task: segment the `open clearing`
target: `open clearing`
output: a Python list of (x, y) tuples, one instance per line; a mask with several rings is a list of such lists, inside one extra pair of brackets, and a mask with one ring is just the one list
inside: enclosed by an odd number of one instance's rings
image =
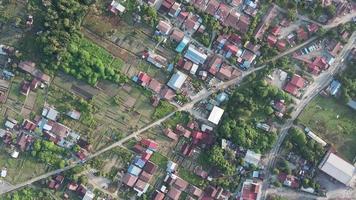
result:
[(356, 145), (356, 125), (355, 127), (356, 119), (356, 112), (352, 110), (348, 107), (339, 103), (336, 99), (318, 96), (310, 103), (299, 117), (300, 123), (310, 128), (320, 137), (333, 145), (342, 157), (349, 161), (353, 161), (356, 154), (356, 148), (354, 148)]

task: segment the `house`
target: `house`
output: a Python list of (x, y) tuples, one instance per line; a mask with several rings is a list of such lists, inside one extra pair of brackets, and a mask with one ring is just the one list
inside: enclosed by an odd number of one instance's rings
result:
[(199, 188), (193, 185), (189, 185), (188, 190), (187, 188), (188, 193), (195, 197), (195, 198), (199, 198), (198, 199), (203, 195), (203, 191)]
[(215, 13), (219, 7), (219, 2), (216, 0), (210, 0), (206, 7), (205, 12), (213, 16), (215, 15)]
[(138, 179), (134, 187), (134, 190), (138, 193), (137, 196), (141, 196), (143, 194), (148, 190), (149, 186), (150, 185), (146, 182), (140, 179)]
[(157, 190), (155, 190), (155, 192), (153, 194), (153, 199), (151, 200), (163, 200), (165, 196), (165, 194)]
[(198, 15), (197, 14), (189, 13), (189, 14), (186, 19), (182, 25), (182, 29), (185, 31), (190, 35), (191, 35), (196, 32), (199, 28), (202, 22), (202, 18)]
[(191, 134), (191, 131), (188, 130), (181, 125), (179, 124), (177, 124), (176, 127), (176, 131), (180, 134), (187, 138), (189, 138)]
[(78, 184), (73, 182), (72, 181), (69, 185), (68, 183), (67, 189), (68, 187), (68, 190), (72, 191), (76, 191), (78, 187)]
[(319, 74), (321, 70), (326, 70), (328, 67), (329, 66), (325, 58), (323, 57), (319, 56), (315, 58), (313, 62), (308, 65), (309, 73), (310, 71), (313, 75), (317, 75)]
[(175, 172), (178, 166), (175, 162), (171, 161), (168, 161), (167, 164), (167, 170), (166, 168), (167, 173), (171, 173)]
[(257, 11), (257, 9), (250, 6), (245, 6), (243, 10), (244, 13), (252, 17), (256, 17), (258, 9)]
[(261, 192), (262, 186), (260, 182), (254, 182), (253, 180), (247, 179), (243, 184), (242, 186), (241, 193), (240, 197), (237, 199), (242, 200), (260, 200), (261, 198)]
[(185, 35), (178, 45), (175, 50), (175, 51), (179, 53), (183, 52), (183, 51), (190, 41), (190, 38), (186, 36)]
[(335, 80), (333, 80), (330, 84), (327, 90), (329, 91), (330, 95), (335, 96), (338, 92), (341, 87), (341, 83), (339, 81)]
[(280, 52), (281, 51), (285, 50), (286, 46), (286, 40), (279, 40), (277, 43), (277, 48)]
[(70, 128), (60, 123), (53, 121), (48, 121), (46, 125), (47, 125), (48, 129), (45, 131), (48, 131), (56, 135), (61, 139), (67, 137), (70, 131)]
[(169, 12), (168, 13), (169, 16), (173, 17), (177, 17), (178, 15), (181, 10), (181, 4), (177, 2), (174, 2), (174, 3), (171, 8)]
[(276, 38), (278, 37), (276, 37), (271, 34), (269, 36), (268, 34), (267, 41), (269, 46), (272, 47), (276, 44), (278, 39)]
[(20, 150), (23, 151), (28, 150), (26, 149), (30, 146), (28, 145), (33, 141), (33, 137), (24, 133), (21, 133), (21, 135), (17, 141), (17, 144)]
[(177, 177), (173, 184), (173, 187), (177, 188), (178, 190), (183, 191), (188, 187), (189, 183), (186, 181), (179, 177)]
[(170, 37), (171, 41), (172, 39), (173, 41), (178, 43), (178, 42), (182, 41), (182, 40), (184, 36), (184, 32), (179, 29), (174, 29), (171, 34)]
[(175, 141), (179, 140), (178, 139), (178, 135), (171, 130), (171, 129), (168, 128), (164, 130), (164, 134), (169, 138)]
[(157, 30), (159, 34), (165, 35), (169, 35), (170, 31), (172, 28), (171, 24), (168, 22), (161, 20), (156, 27)]
[(295, 96), (298, 96), (298, 88), (292, 84), (291, 83), (287, 83), (287, 84), (284, 88), (285, 91)]
[(110, 12), (116, 15), (118, 14), (122, 14), (125, 10), (125, 8), (122, 4), (115, 0), (112, 0), (111, 4), (110, 4), (108, 9), (109, 9)]
[(331, 42), (331, 45), (328, 46), (329, 53), (334, 57), (335, 57), (339, 54), (343, 47), (341, 42), (337, 41), (338, 42)]
[(158, 167), (158, 166), (150, 161), (147, 161), (146, 164), (143, 169), (144, 171), (150, 174), (153, 174), (157, 171)]
[(186, 19), (190, 13), (186, 11), (181, 11), (178, 16), (178, 21), (181, 23), (183, 23)]
[(278, 12), (277, 7), (274, 5), (272, 5), (268, 10), (266, 14), (264, 16), (260, 23), (255, 30), (255, 32), (254, 37), (261, 40), (266, 31), (272, 22), (273, 19), (277, 16)]
[(226, 19), (227, 20), (223, 23), (226, 25), (236, 30), (239, 30), (239, 28), (238, 24), (241, 14), (238, 12), (234, 10), (232, 10)]
[(199, 64), (204, 64), (205, 60), (207, 59), (207, 55), (196, 48), (194, 45), (190, 44), (187, 51), (184, 56), (186, 58), (190, 60), (194, 63)]
[(276, 26), (271, 29), (271, 33), (273, 36), (278, 37), (281, 33), (281, 27), (277, 25), (278, 26)]
[(167, 59), (162, 56), (152, 52), (148, 52), (147, 61), (148, 62), (159, 68), (165, 68), (168, 64), (168, 63)]
[(217, 193), (217, 189), (214, 187), (210, 185), (204, 190), (204, 195), (203, 199), (213, 199), (215, 198)]
[(156, 151), (158, 147), (158, 144), (154, 141), (150, 139), (142, 139), (140, 142), (142, 146), (143, 146), (153, 151)]
[(146, 162), (146, 161), (141, 158), (140, 156), (136, 156), (133, 162), (135, 165), (142, 169), (144, 166)]
[(301, 76), (294, 74), (290, 82), (291, 84), (299, 88), (303, 88), (305, 85), (305, 81)]
[(208, 173), (205, 171), (201, 169), (203, 168), (199, 167), (197, 167), (194, 169), (194, 173), (198, 176), (204, 179), (206, 179), (208, 177)]
[(128, 169), (128, 173), (133, 174), (131, 175), (137, 176), (141, 173), (142, 169), (132, 164), (131, 164)]
[(88, 190), (86, 190), (86, 192), (82, 200), (90, 200), (94, 199), (95, 195), (92, 191)]
[(319, 26), (317, 24), (313, 23), (307, 25), (307, 29), (309, 33), (314, 33), (318, 31), (319, 30)]
[(148, 88), (155, 92), (155, 93), (159, 93), (161, 90), (163, 86), (162, 84), (155, 79), (153, 79), (153, 77), (149, 83)]
[(347, 162), (335, 154), (331, 152), (328, 152), (328, 153), (324, 158), (320, 164), (319, 167), (320, 170), (332, 177), (343, 184), (349, 186), (353, 177), (355, 174), (355, 166)]
[(41, 71), (36, 68), (36, 64), (32, 62), (28, 61), (23, 61), (18, 64), (19, 69), (23, 70), (25, 72), (30, 74), (41, 81), (47, 84), (50, 82), (50, 76), (41, 72)]
[(26, 81), (22, 81), (20, 88), (20, 93), (26, 96), (29, 94), (30, 90), (30, 83)]
[(221, 22), (225, 22), (229, 14), (232, 9), (231, 7), (223, 3), (220, 3), (219, 7), (216, 11), (214, 17), (220, 21)]
[(303, 27), (300, 27), (297, 31), (297, 37), (299, 41), (303, 41), (308, 39), (308, 34)]
[(194, 149), (193, 145), (192, 145), (188, 143), (184, 143), (181, 148), (181, 153), (186, 156), (191, 156), (192, 154)]
[(247, 41), (244, 46), (246, 49), (252, 52), (257, 55), (260, 53), (259, 51), (261, 47), (261, 45), (252, 43), (251, 41)]
[(209, 1), (210, 0), (191, 0), (193, 1), (192, 3), (195, 8), (201, 11), (205, 11), (206, 8)]
[(250, 22), (250, 18), (249, 17), (245, 15), (241, 15), (237, 24), (238, 29), (235, 29), (238, 31), (242, 33), (243, 34), (247, 33), (249, 26)]
[(145, 72), (141, 72), (141, 70), (137, 76), (138, 78), (137, 82), (142, 86), (145, 87), (149, 84), (150, 80), (151, 82), (151, 77), (147, 74)]
[(221, 66), (223, 61), (222, 58), (216, 55), (207, 63), (208, 72), (212, 74), (213, 75), (215, 75), (219, 70)]
[(174, 90), (180, 90), (184, 83), (187, 78), (187, 77), (188, 76), (183, 73), (179, 71), (176, 72), (176, 73), (172, 75), (171, 79), (168, 81), (167, 85)]
[(218, 125), (219, 122), (224, 112), (224, 110), (216, 106), (214, 106), (208, 118), (208, 121), (212, 122), (213, 124)]
[(22, 125), (22, 128), (27, 131), (34, 131), (36, 127), (36, 124), (27, 119), (25, 119)]
[(149, 182), (153, 176), (153, 175), (148, 173), (144, 171), (142, 171), (139, 177), (139, 179), (144, 181), (145, 182)]
[(49, 107), (44, 107), (43, 111), (42, 112), (42, 116), (47, 118), (48, 119), (55, 121), (57, 120), (59, 113), (56, 109), (55, 111), (55, 108)]
[(274, 100), (272, 107), (277, 111), (283, 113), (286, 111), (286, 106), (284, 102), (285, 101), (279, 100), (275, 101)]
[(182, 192), (183, 191), (181, 191), (174, 187), (170, 187), (170, 188), (167, 194), (168, 197), (173, 200), (178, 200)]
[(0, 175), (3, 179), (4, 178), (7, 176), (7, 168), (2, 168)]
[(11, 154), (10, 156), (13, 158), (16, 158), (14, 159), (18, 158), (19, 154), (20, 153), (16, 150), (14, 150)]
[(173, 0), (163, 0), (163, 1), (159, 9), (160, 10), (163, 12), (167, 12), (165, 13), (169, 12), (169, 11), (173, 5), (175, 1)]
[(282, 183), (283, 183), (284, 186), (290, 187), (294, 189), (300, 188), (299, 187), (299, 181), (296, 176), (286, 174), (282, 172), (278, 174), (277, 179)]
[(234, 71), (233, 67), (229, 65), (224, 63), (220, 68), (217, 74), (216, 73), (216, 77), (217, 77), (222, 80), (225, 81), (230, 80), (232, 78), (233, 72)]
[(160, 95), (162, 98), (167, 100), (170, 101), (176, 96), (175, 92), (173, 90), (166, 86), (165, 85), (161, 91), (160, 90)]
[(244, 161), (249, 164), (253, 164), (252, 165), (258, 166), (259, 163), (261, 158), (261, 154), (256, 153), (250, 150), (247, 150), (246, 154), (244, 158)]
[(72, 111), (67, 112), (67, 116), (75, 120), (79, 120), (80, 119), (81, 113), (79, 111), (75, 110), (70, 110)]

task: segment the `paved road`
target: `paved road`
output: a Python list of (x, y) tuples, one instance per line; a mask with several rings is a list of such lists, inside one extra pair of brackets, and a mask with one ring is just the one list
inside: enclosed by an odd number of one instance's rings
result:
[[(212, 94), (217, 92), (220, 90), (228, 88), (229, 86), (237, 84), (243, 80), (243, 78), (254, 72), (262, 69), (267, 66), (265, 64), (261, 64), (260, 66), (250, 71), (242, 73), (242, 76), (235, 78), (229, 81), (218, 84), (215, 88), (192, 99), (192, 101), (179, 108), (175, 111), (157, 121), (150, 124), (145, 127), (114, 143), (88, 156), (87, 160), (94, 158), (116, 147), (120, 146), (127, 141), (138, 136), (140, 134), (155, 126), (160, 124), (168, 119), (172, 116), (178, 111), (184, 111), (188, 110), (192, 108), (194, 104), (208, 97)], [(73, 168), (78, 165), (83, 164), (79, 160), (70, 165), (63, 168), (52, 171), (29, 180), (10, 187), (4, 188), (0, 188), (0, 195), (9, 192), (16, 190), (25, 186), (54, 175), (68, 170)], [(277, 153), (282, 142), (293, 121), (289, 120), (284, 127), (282, 132), (278, 138), (277, 143), (268, 156), (270, 158)], [(307, 41), (288, 50), (275, 57), (270, 60), (266, 61), (265, 63), (276, 60), (282, 57), (291, 53), (301, 47), (317, 39), (312, 38)], [(292, 115), (292, 119), (295, 119), (295, 115), (296, 117), (310, 100), (311, 100), (312, 96), (310, 96), (308, 100), (298, 106), (295, 111)], [(332, 28), (338, 25), (338, 23), (343, 23), (348, 20), (352, 18), (350, 14), (346, 19), (342, 19), (337, 23), (335, 23), (329, 26), (325, 26), (326, 30)], [(269, 159), (269, 163), (267, 168), (270, 168), (271, 164), (273, 164), (273, 159)], [(264, 183), (264, 187), (266, 190), (266, 186)], [(352, 16), (356, 15), (355, 12)], [(269, 170), (266, 171), (269, 173)], [(354, 39), (354, 33), (353, 36)]]
[(276, 143), (272, 149), (269, 154), (266, 155), (267, 163), (265, 170), (265, 179), (263, 183), (263, 187), (262, 189), (263, 193), (262, 196), (264, 197), (267, 193), (266, 191), (269, 185), (268, 180), (271, 174), (270, 172), (272, 168), (275, 164), (276, 160), (281, 149), (281, 145), (288, 133), (288, 131), (291, 127), (294, 121), (305, 107), (314, 97), (318, 95), (320, 91), (328, 85), (329, 85), (333, 78), (333, 75), (339, 71), (343, 66), (342, 61), (350, 50), (354, 45), (356, 36), (356, 32), (355, 31), (350, 38), (348, 42), (335, 60), (333, 64), (328, 71), (323, 73), (318, 76), (315, 80), (308, 88), (305, 92), (304, 97), (297, 105), (291, 116), (291, 118), (282, 126), (281, 131)]

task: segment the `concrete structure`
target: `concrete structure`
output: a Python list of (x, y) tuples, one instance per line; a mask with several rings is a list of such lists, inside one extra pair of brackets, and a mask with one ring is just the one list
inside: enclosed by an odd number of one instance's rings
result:
[(320, 170), (324, 172), (332, 177), (338, 181), (346, 185), (349, 185), (351, 180), (354, 175), (355, 171), (355, 167), (351, 164), (339, 157), (335, 154), (330, 152), (331, 153), (328, 153), (319, 166)]
[(217, 125), (218, 125), (219, 122), (224, 112), (224, 110), (216, 106), (214, 106), (213, 109), (210, 114), (208, 118), (208, 122), (209, 121)]
[(247, 163), (252, 164), (256, 166), (258, 166), (258, 164), (261, 158), (261, 154), (256, 153), (250, 150), (248, 150), (245, 156), (244, 161)]
[(187, 78), (187, 77), (188, 76), (183, 73), (179, 71), (177, 71), (171, 78), (167, 84), (168, 86), (174, 90), (179, 90), (182, 86)]

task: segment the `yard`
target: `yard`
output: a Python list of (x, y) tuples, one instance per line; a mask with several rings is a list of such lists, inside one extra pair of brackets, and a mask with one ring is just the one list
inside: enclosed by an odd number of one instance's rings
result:
[(34, 159), (29, 155), (25, 155), (28, 153), (20, 153), (19, 157), (16, 159), (12, 158), (9, 154), (5, 149), (4, 145), (0, 145), (1, 146), (0, 151), (0, 166), (1, 168), (6, 167), (8, 171), (5, 180), (12, 184), (20, 183), (29, 179), (45, 173), (46, 171), (50, 169), (51, 168), (47, 165)]
[(356, 124), (355, 112), (348, 107), (339, 103), (336, 99), (318, 96), (309, 104), (299, 118), (299, 122), (304, 125), (308, 127), (323, 139), (330, 143), (334, 146), (341, 156), (347, 160), (352, 162), (356, 155), (356, 129), (355, 122)]
[(157, 164), (160, 168), (165, 169), (166, 169), (167, 165), (168, 159), (167, 157), (163, 155), (158, 152), (156, 152), (151, 156), (150, 160), (154, 163)]

